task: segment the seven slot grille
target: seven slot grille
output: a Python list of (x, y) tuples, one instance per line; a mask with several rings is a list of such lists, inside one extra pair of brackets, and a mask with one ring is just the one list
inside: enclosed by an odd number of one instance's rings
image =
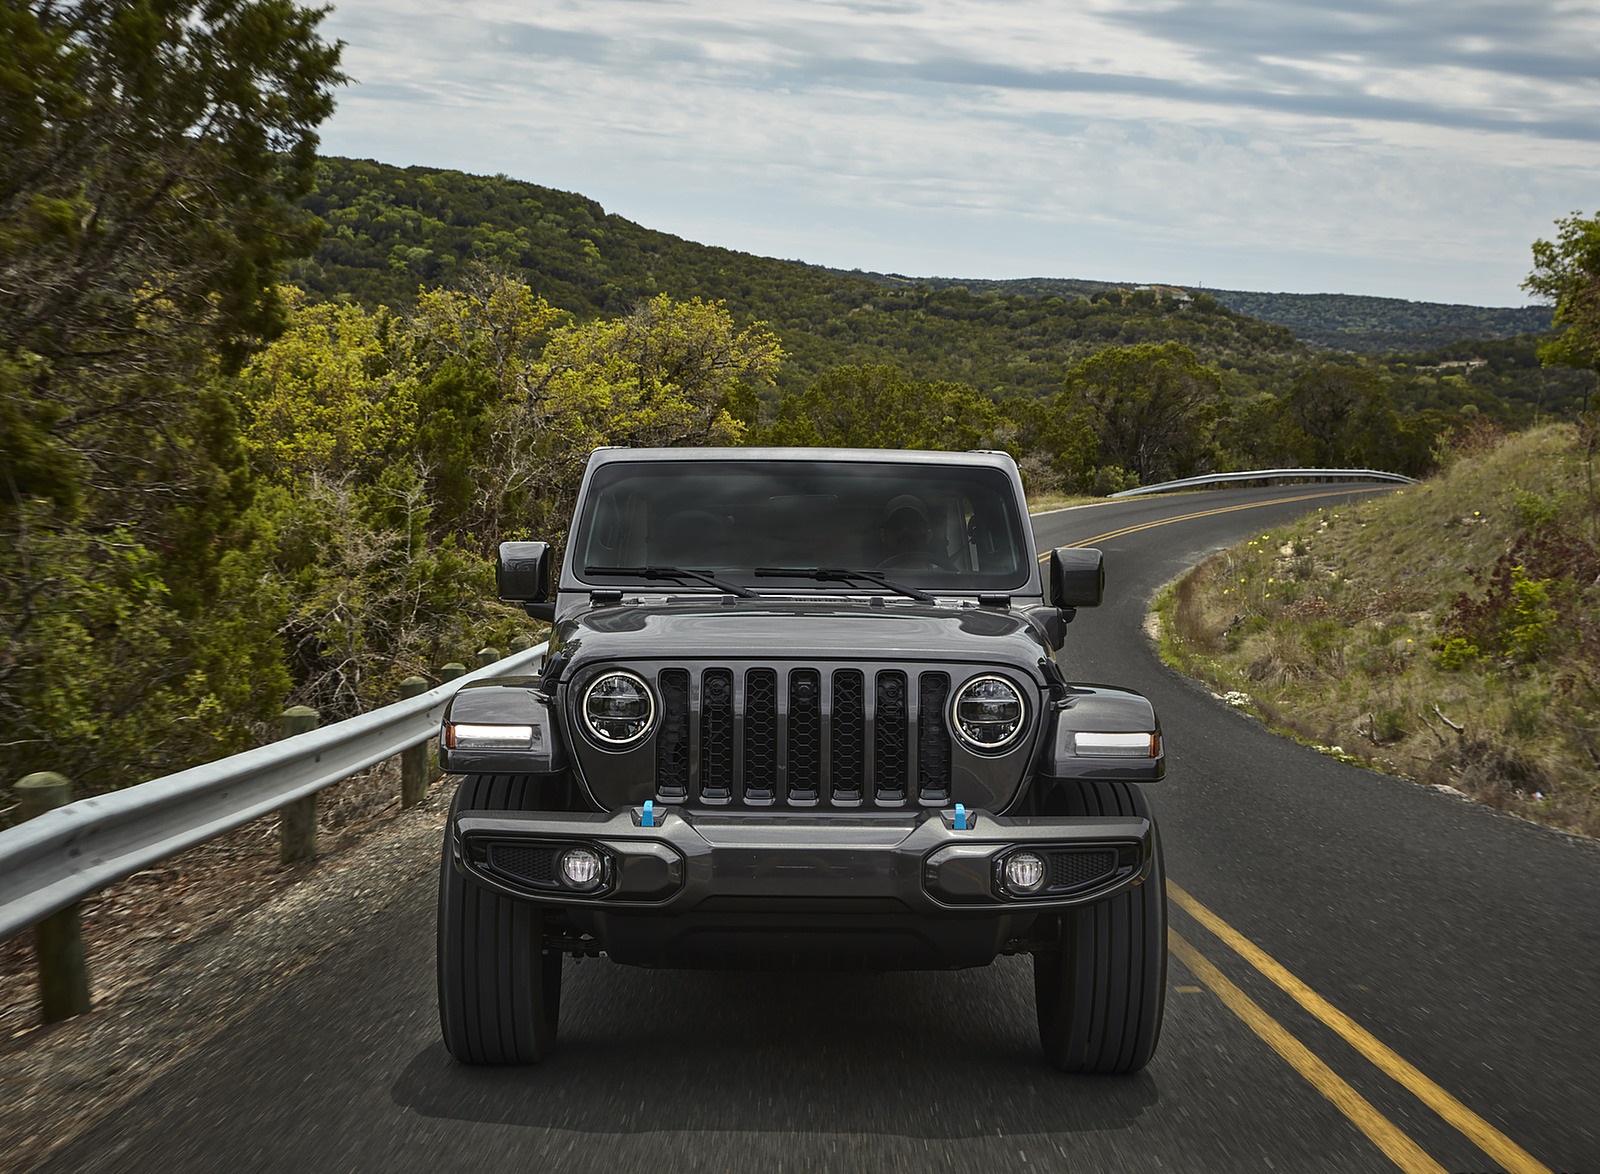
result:
[(656, 678), (663, 712), (655, 744), (658, 799), (714, 805), (853, 806), (948, 803), (951, 792), (951, 739), (945, 716), (951, 689), (951, 675), (942, 671), (832, 669), (801, 667), (663, 669)]

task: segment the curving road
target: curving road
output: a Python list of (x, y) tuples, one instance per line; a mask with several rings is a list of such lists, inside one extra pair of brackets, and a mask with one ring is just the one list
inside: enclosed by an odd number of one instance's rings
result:
[(1080, 613), (1063, 657), (1070, 677), (1132, 685), (1155, 700), (1167, 731), (1170, 777), (1152, 790), (1168, 853), (1174, 949), (1165, 1037), (1153, 1065), (1132, 1079), (1061, 1078), (1038, 1058), (1028, 961), (1012, 958), (972, 973), (869, 976), (646, 973), (595, 961), (569, 965), (559, 1054), (536, 1070), (471, 1071), (453, 1065), (437, 1039), (432, 971), (435, 838), (402, 835), (385, 846), (383, 886), (348, 884), (337, 906), (308, 907), (251, 996), (219, 1020), (200, 1006), (158, 1073), (77, 1136), (60, 1139), (43, 1170), (486, 1170), (820, 1169), (1178, 1171), (1600, 1172), (1600, 848), (1281, 741), (1160, 665), (1140, 633), (1145, 602), (1157, 587), (1206, 554), (1313, 507), (1376, 491), (1319, 485), (1106, 503), (1037, 517), (1041, 545), (1099, 544), (1111, 574), (1109, 606)]

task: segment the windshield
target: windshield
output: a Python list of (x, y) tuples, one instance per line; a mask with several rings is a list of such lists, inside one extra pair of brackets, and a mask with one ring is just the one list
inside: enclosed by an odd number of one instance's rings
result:
[[(1034, 562), (1009, 478), (997, 468), (857, 462), (741, 461), (614, 461), (596, 471), (573, 537), (573, 567), (586, 583), (639, 585), (638, 572), (606, 574), (606, 568), (678, 567), (712, 573), (722, 580), (778, 592), (826, 590), (879, 593), (871, 582), (801, 574), (819, 569), (864, 571), (918, 588), (970, 592), (1011, 592), (1026, 586)], [(774, 570), (794, 570), (795, 576), (774, 575)]]

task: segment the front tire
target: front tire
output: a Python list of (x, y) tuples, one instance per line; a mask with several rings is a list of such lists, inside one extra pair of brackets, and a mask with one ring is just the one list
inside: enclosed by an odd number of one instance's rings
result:
[[(1072, 1073), (1123, 1074), (1141, 1070), (1155, 1053), (1163, 1020), (1167, 961), (1166, 897), (1159, 834), (1152, 836), (1152, 857), (1143, 883), (1108, 900), (1059, 913), (1059, 944), (1034, 953), (1035, 994), (1040, 1036), (1046, 1058), (1057, 1068)], [(1134, 816), (1154, 820), (1141, 789), (1125, 782), (1084, 782), (1068, 789), (1052, 803), (1052, 814), (1087, 816)]]
[[(512, 1065), (538, 1062), (553, 1050), (558, 1020), (563, 959), (560, 953), (544, 951), (544, 912), (538, 905), (506, 898), (469, 882), (453, 865), (448, 828), (441, 863), (437, 933), (437, 984), (441, 1028), (446, 1048), (458, 1062), (477, 1065)], [(532, 783), (521, 776), (479, 775), (464, 777), (451, 806), (451, 826), (458, 810), (532, 810)]]

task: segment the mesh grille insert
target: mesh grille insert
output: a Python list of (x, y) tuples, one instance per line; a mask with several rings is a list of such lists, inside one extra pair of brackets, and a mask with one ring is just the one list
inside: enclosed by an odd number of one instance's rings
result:
[(553, 885), (558, 883), (555, 869), (557, 850), (549, 847), (497, 844), (491, 844), (489, 851), (489, 865), (491, 870), (508, 878), (536, 885)]
[(874, 757), (875, 789), (877, 799), (886, 803), (905, 800), (909, 757), (907, 680), (904, 671), (880, 671), (876, 678), (876, 709)]
[(944, 707), (950, 691), (950, 677), (943, 673), (922, 673), (919, 680), (918, 739), (918, 798), (925, 803), (943, 803), (949, 799), (951, 772), (951, 740), (944, 714)]
[(1058, 889), (1078, 888), (1104, 879), (1115, 870), (1117, 858), (1114, 852), (1107, 850), (1087, 850), (1083, 851), (1058, 851), (1051, 854), (1049, 888), (1053, 890)]
[(731, 798), (734, 768), (733, 742), (734, 736), (733, 673), (726, 669), (709, 669), (704, 674), (702, 680), (701, 737), (701, 798), (709, 801), (725, 801)]
[(658, 684), (662, 695), (663, 718), (657, 744), (657, 795), (664, 800), (685, 800), (688, 794), (690, 756), (689, 739), (689, 672), (683, 669), (668, 669), (659, 674)]
[(866, 756), (865, 688), (863, 672), (854, 669), (836, 671), (833, 677), (832, 713), (833, 719), (830, 764), (834, 800), (840, 802), (860, 802), (863, 796)]
[(774, 799), (777, 772), (778, 722), (777, 695), (777, 673), (770, 668), (750, 669), (746, 675), (746, 693), (744, 717), (744, 798), (752, 802), (770, 802)]
[(820, 674), (817, 669), (795, 669), (789, 673), (789, 796), (791, 801), (814, 802), (820, 798), (821, 774), (822, 722)]

